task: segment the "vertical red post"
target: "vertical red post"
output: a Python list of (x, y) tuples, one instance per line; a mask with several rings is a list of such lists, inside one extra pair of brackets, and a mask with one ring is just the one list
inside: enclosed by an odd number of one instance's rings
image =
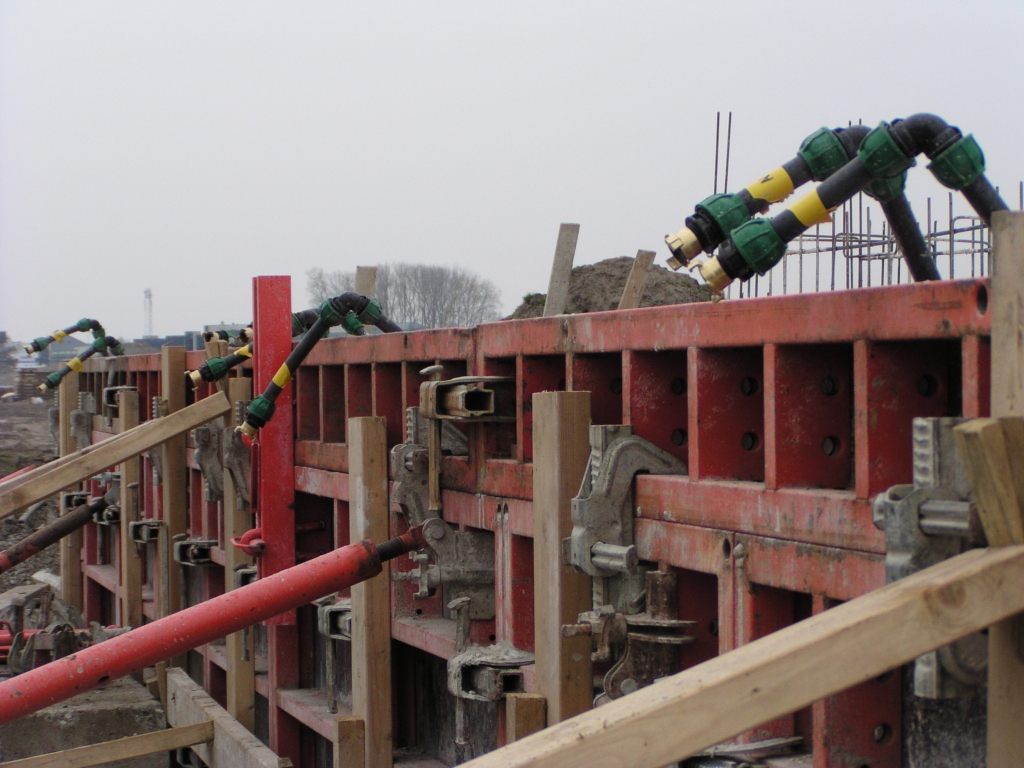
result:
[[(256, 507), (257, 525), (261, 528), (266, 550), (258, 561), (260, 579), (295, 565), (293, 396), (294, 386), (285, 387), (276, 400), (276, 409), (272, 420), (259, 431)], [(254, 396), (262, 393), (291, 351), (291, 289), (289, 276), (255, 277), (253, 284), (254, 308), (254, 331), (257, 339), (253, 365), (254, 378), (253, 391)], [(294, 610), (267, 621), (268, 625), (292, 625), (296, 622)]]
[[(266, 543), (263, 555), (257, 559), (260, 579), (295, 565), (294, 459), (293, 386), (286, 386), (277, 398), (274, 417), (259, 433), (254, 476), (256, 484), (255, 505), (256, 520)], [(291, 351), (291, 289), (289, 276), (254, 277), (253, 285), (254, 331), (257, 341), (253, 364), (254, 377), (253, 396), (262, 393)], [(268, 669), (271, 692), (269, 704), (269, 739), (271, 749), (298, 764), (301, 756), (299, 723), (277, 706), (277, 691), (298, 686), (298, 663), (296, 613), (292, 610), (268, 620)]]

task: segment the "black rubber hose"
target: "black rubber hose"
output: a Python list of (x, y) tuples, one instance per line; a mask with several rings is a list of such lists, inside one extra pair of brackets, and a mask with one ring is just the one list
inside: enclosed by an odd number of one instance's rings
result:
[(1009, 210), (1008, 206), (1002, 199), (998, 192), (984, 175), (973, 181), (960, 191), (987, 226), (991, 226), (991, 216), (993, 212)]
[(941, 279), (934, 259), (921, 232), (906, 195), (901, 195), (890, 201), (880, 203), (897, 244), (901, 251), (909, 271), (915, 281), (937, 280)]

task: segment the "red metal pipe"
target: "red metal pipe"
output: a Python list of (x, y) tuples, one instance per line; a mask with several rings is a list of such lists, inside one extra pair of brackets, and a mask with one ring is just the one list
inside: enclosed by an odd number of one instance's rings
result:
[(335, 550), (306, 563), (292, 567), (169, 616), (0, 683), (0, 724), (6, 723), (140, 669), (146, 667), (373, 577), (382, 571), (382, 561), (426, 545), (418, 528), (378, 546), (366, 540)]

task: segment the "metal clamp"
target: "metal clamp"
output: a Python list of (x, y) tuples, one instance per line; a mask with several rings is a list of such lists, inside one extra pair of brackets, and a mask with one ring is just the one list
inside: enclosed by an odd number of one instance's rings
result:
[[(985, 546), (986, 542), (976, 508), (972, 501), (965, 468), (956, 449), (952, 429), (965, 420), (960, 418), (916, 418), (912, 421), (914, 484), (893, 486), (877, 496), (873, 503), (873, 523), (886, 534), (886, 581), (890, 583), (954, 556), (972, 547)], [(987, 673), (987, 638), (979, 632), (919, 657), (914, 665), (914, 692), (918, 697), (936, 699), (971, 696), (985, 680)]]
[(130, 522), (128, 525), (128, 533), (130, 540), (138, 544), (143, 544), (154, 543), (158, 541), (160, 528), (164, 521), (152, 519)]
[(419, 587), (415, 597), (422, 600), (434, 594), (440, 585), (445, 589), (445, 596), (450, 603), (461, 597), (470, 598), (468, 616), (475, 620), (489, 620), (495, 616), (494, 583), (494, 534), (490, 531), (456, 531), (440, 518), (432, 517), (423, 522), (423, 532), (436, 563), (430, 564), (427, 553), (411, 553), (411, 557), (419, 564), (417, 568), (408, 572), (393, 572), (393, 581), (414, 581)]
[(319, 605), (317, 613), (317, 626), (320, 634), (332, 640), (342, 640), (351, 641), (352, 615), (351, 598), (342, 598), (331, 604)]
[[(420, 407), (425, 418), (481, 422), (506, 422), (515, 421), (514, 377), (500, 376), (465, 376), (452, 379), (422, 382), (420, 386)], [(483, 384), (493, 385), (496, 389), (484, 388)]]
[(179, 541), (175, 541), (173, 548), (173, 557), (176, 563), (188, 566), (207, 566), (216, 564), (212, 558), (212, 549), (218, 545), (218, 541), (197, 539), (186, 539)]
[(220, 445), (220, 431), (209, 424), (195, 428), (192, 432), (193, 441), (195, 446), (194, 458), (201, 471), (204, 481), (204, 500), (209, 501), (223, 501), (223, 484), (224, 468), (222, 463)]

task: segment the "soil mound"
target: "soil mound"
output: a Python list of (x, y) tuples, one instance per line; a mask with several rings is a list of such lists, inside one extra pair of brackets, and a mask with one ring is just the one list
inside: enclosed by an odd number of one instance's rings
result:
[[(566, 312), (572, 314), (615, 310), (635, 259), (623, 256), (573, 268), (571, 273), (569, 296)], [(645, 307), (711, 301), (711, 294), (707, 285), (699, 284), (686, 274), (675, 272), (653, 264), (640, 306)], [(535, 293), (525, 296), (523, 302), (507, 319), (522, 319), (542, 316), (547, 294)]]

